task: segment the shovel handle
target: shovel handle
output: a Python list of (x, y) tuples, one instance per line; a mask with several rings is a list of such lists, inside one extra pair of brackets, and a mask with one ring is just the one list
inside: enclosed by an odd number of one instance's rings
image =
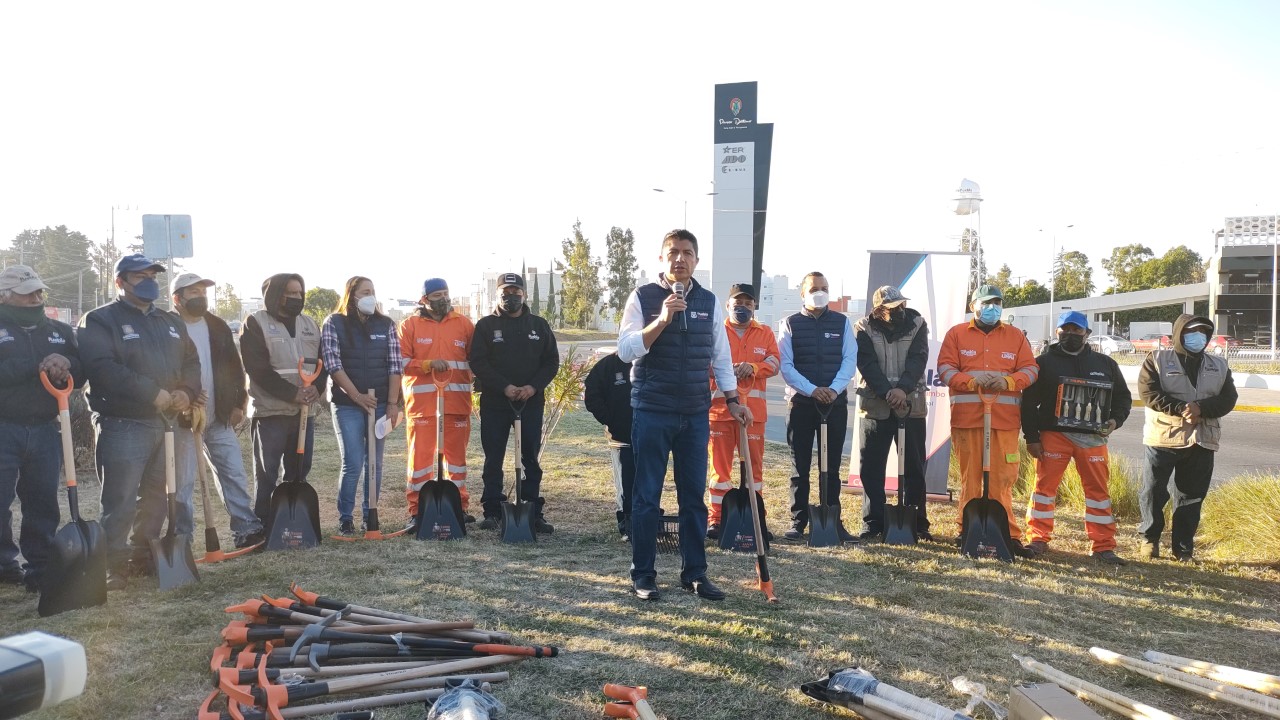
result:
[(635, 687), (613, 684), (605, 684), (603, 691), (606, 696), (616, 700), (631, 702), (637, 713), (636, 717), (642, 720), (659, 720), (646, 700), (647, 696), (647, 688), (642, 686)]
[(165, 416), (166, 424), (164, 438), (166, 495), (173, 496), (176, 492), (175, 437), (172, 418)]
[[(305, 358), (300, 358), (297, 367), (299, 376), (303, 387), (310, 387), (315, 379), (317, 379), (323, 367), (323, 361), (319, 358), (315, 358), (315, 370), (309, 374), (305, 370)], [(300, 412), (298, 441), (296, 451), (300, 455), (305, 454), (307, 420), (309, 416), (310, 405), (302, 405)]]
[(604, 705), (604, 715), (615, 718), (631, 718), (636, 719), (640, 718), (639, 712), (635, 706), (624, 702), (609, 702)]
[(68, 398), (73, 389), (73, 378), (68, 374), (65, 389), (56, 388), (49, 379), (47, 373), (42, 370), (39, 374), (42, 383), (47, 391), (56, 398), (59, 411), (59, 418), (63, 460), (63, 475), (67, 488), (71, 490), (77, 487), (75, 469), (74, 452), (72, 444), (72, 432), (70, 420)]

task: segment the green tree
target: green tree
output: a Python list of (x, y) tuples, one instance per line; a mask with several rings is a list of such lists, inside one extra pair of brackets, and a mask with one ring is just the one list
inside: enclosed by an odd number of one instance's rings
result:
[(607, 308), (612, 309), (614, 322), (620, 322), (627, 298), (636, 287), (635, 276), (638, 266), (634, 250), (634, 236), (630, 229), (622, 230), (614, 225), (610, 230), (606, 240), (607, 285), (609, 293)]
[(1116, 292), (1127, 292), (1138, 289), (1139, 278), (1138, 273), (1142, 266), (1153, 258), (1153, 254), (1150, 248), (1134, 242), (1134, 244), (1113, 248), (1110, 257), (1102, 259), (1101, 264), (1112, 279), (1112, 289)]
[(1047, 303), (1049, 302), (1049, 289), (1034, 279), (1024, 281), (1022, 285), (1012, 287), (1005, 292), (1004, 303), (1005, 308)]
[(1054, 292), (1056, 299), (1064, 300), (1087, 297), (1093, 294), (1095, 288), (1092, 278), (1092, 269), (1089, 264), (1088, 258), (1084, 253), (1077, 251), (1060, 251), (1055, 263), (1055, 273)]
[(304, 307), (304, 312), (321, 325), (327, 317), (334, 312), (340, 300), (339, 294), (334, 290), (326, 288), (316, 287), (308, 290), (305, 296)]
[(545, 318), (550, 326), (554, 328), (560, 326), (557, 320), (557, 316), (556, 295), (554, 281), (554, 262), (548, 265), (549, 284)]
[(541, 315), (541, 301), (539, 295), (539, 281), (536, 271), (533, 276), (532, 290), (530, 300), (530, 306), (534, 315)]
[(1161, 258), (1151, 260), (1143, 264), (1139, 272), (1140, 281), (1142, 285), (1141, 289), (1164, 287), (1190, 283), (1204, 282), (1205, 278), (1204, 260), (1201, 256), (1183, 245), (1169, 249)]
[(1007, 293), (1013, 284), (1012, 282), (1011, 269), (1006, 262), (1000, 268), (996, 274), (987, 278), (987, 282), (999, 288), (1003, 292)]
[(242, 301), (231, 284), (225, 284), (216, 288), (216, 300), (213, 311), (216, 316), (228, 321), (240, 320), (243, 309)]
[(562, 241), (562, 249), (565, 269), (562, 278), (561, 312), (565, 325), (581, 329), (591, 325), (602, 291), (599, 275), (601, 264), (599, 260), (591, 257), (590, 241), (581, 233), (581, 223), (579, 219), (573, 226), (573, 236)]
[(107, 239), (99, 243), (92, 243), (92, 247), (89, 253), (89, 259), (98, 277), (96, 302), (103, 304), (115, 295), (114, 276), (115, 266), (123, 254), (120, 248), (111, 240)]

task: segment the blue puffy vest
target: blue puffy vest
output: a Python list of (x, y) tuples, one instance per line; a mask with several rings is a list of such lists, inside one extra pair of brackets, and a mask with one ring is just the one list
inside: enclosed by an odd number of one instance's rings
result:
[[(794, 367), (803, 376), (818, 387), (830, 387), (842, 364), (844, 335), (846, 331), (846, 317), (841, 314), (827, 309), (819, 318), (803, 312), (797, 312), (787, 317), (785, 321), (790, 326)], [(842, 395), (837, 402), (847, 402), (847, 396), (844, 388), (833, 388)], [(802, 402), (810, 399), (798, 394), (793, 399)]]
[[(710, 372), (715, 331), (724, 332), (723, 326), (717, 327), (714, 321), (716, 302), (715, 295), (691, 280), (691, 289), (686, 295), (687, 309), (683, 314), (688, 330), (683, 332), (681, 318), (677, 318), (663, 330), (645, 356), (633, 363), (631, 402), (633, 408), (649, 411), (682, 414), (706, 414), (711, 407)], [(638, 289), (637, 293), (646, 326), (656, 320), (666, 297), (671, 294), (669, 289), (657, 283), (650, 283)]]
[[(389, 318), (379, 315), (370, 316), (364, 325), (356, 321), (348, 334), (348, 317), (335, 313), (332, 318), (339, 344), (343, 370), (361, 394), (374, 387), (379, 403), (386, 403), (389, 380), (388, 364), (389, 346), (388, 334), (392, 332), (392, 323)], [(354, 406), (354, 402), (335, 385), (331, 396), (335, 404)]]

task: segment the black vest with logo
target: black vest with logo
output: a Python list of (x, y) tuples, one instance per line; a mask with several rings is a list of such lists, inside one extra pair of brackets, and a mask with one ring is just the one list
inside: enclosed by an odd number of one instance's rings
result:
[[(371, 388), (375, 389), (379, 403), (386, 403), (389, 381), (388, 357), (389, 353), (388, 336), (392, 331), (392, 321), (383, 315), (371, 315), (366, 323), (352, 322), (345, 315), (335, 314), (331, 316), (339, 342), (340, 352), (344, 372), (359, 391), (365, 393)], [(334, 403), (353, 407), (355, 402), (334, 384), (332, 398)], [(353, 325), (348, 333), (348, 324)]]
[[(816, 317), (800, 311), (786, 318), (791, 331), (793, 365), (800, 374), (818, 387), (830, 387), (840, 369), (843, 358), (843, 346), (847, 323), (844, 315), (828, 310)], [(831, 388), (841, 394), (836, 403), (847, 402), (846, 388)], [(809, 397), (797, 394), (792, 398), (793, 402), (812, 402)]]
[[(682, 414), (707, 414), (711, 405), (710, 376), (715, 331), (724, 332), (714, 321), (716, 302), (714, 295), (692, 280), (691, 289), (686, 296), (688, 308), (660, 333), (647, 354), (633, 363), (631, 403), (634, 408), (649, 411)], [(637, 293), (646, 327), (659, 316), (664, 300), (672, 291), (657, 283), (650, 283), (638, 289)]]

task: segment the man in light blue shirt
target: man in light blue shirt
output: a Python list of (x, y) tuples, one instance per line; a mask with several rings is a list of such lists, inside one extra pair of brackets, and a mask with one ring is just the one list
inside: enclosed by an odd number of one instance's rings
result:
[[(826, 487), (821, 489), (828, 505), (839, 507), (842, 451), (848, 418), (848, 388), (856, 372), (857, 348), (855, 333), (847, 317), (828, 309), (829, 287), (827, 279), (820, 272), (810, 272), (801, 282), (803, 309), (782, 320), (778, 343), (781, 360), (781, 374), (786, 384), (787, 413), (786, 430), (793, 463), (793, 474), (790, 481), (792, 526), (783, 536), (789, 540), (801, 540), (809, 521), (810, 472), (814, 444), (822, 416), (827, 414), (828, 432), (827, 464), (828, 470)], [(841, 525), (839, 531), (842, 541), (854, 539)]]

